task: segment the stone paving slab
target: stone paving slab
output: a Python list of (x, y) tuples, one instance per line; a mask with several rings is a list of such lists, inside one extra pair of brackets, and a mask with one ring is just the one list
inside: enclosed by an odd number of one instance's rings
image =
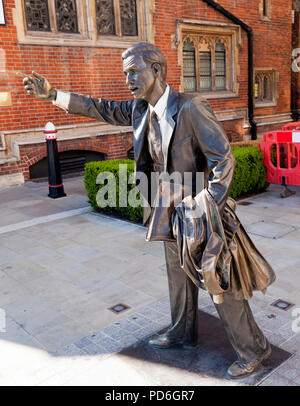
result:
[(275, 222), (261, 221), (260, 221), (247, 226), (246, 231), (252, 234), (253, 234), (267, 238), (271, 238), (276, 239), (280, 238), (292, 232), (297, 230), (296, 228), (290, 225), (274, 223)]
[[(72, 385), (133, 385), (161, 385), (166, 386), (211, 385), (261, 385), (275, 368), (290, 358), (291, 354), (277, 347), (272, 345), (272, 356), (264, 364), (264, 368), (251, 377), (236, 381), (230, 380), (226, 373), (227, 366), (236, 359), (219, 319), (204, 311), (199, 312), (201, 331), (199, 347), (193, 350), (184, 350), (178, 347), (167, 350), (155, 350), (147, 345), (147, 339), (154, 334), (164, 330), (168, 325), (170, 321), (166, 311), (169, 304), (167, 299), (146, 307), (128, 318), (107, 327), (103, 330), (85, 337), (53, 354), (56, 358), (71, 355), (78, 358), (85, 354), (94, 356), (99, 360), (100, 364), (87, 369), (80, 377), (72, 377), (65, 371), (60, 375), (61, 383)], [(156, 314), (161, 312), (159, 325), (152, 321), (154, 306)], [(59, 382), (57, 375), (54, 382), (53, 377), (42, 382), (43, 386)], [(284, 368), (286, 375), (290, 369)], [(293, 375), (297, 376), (297, 369)], [(142, 315), (148, 315), (148, 319)], [(290, 379), (286, 378), (290, 384)]]
[[(167, 280), (162, 243), (145, 243), (145, 230), (142, 226), (90, 212), (71, 212), (88, 206), (81, 178), (67, 180), (64, 187), (69, 197), (55, 200), (47, 198), (47, 184), (30, 182), (22, 186), (0, 190), (1, 229), (0, 240), (0, 307), (6, 311), (6, 332), (0, 332), (0, 385), (82, 385), (244, 385), (300, 385), (300, 335), (291, 328), (295, 320), (292, 311), (300, 307), (299, 241), (300, 223), (300, 188), (296, 188), (297, 194), (282, 200), (279, 195), (281, 188), (272, 184), (266, 193), (245, 199), (252, 203), (248, 206), (237, 205), (237, 212), (242, 222), (249, 228), (250, 236), (275, 269), (278, 278), (265, 295), (256, 292), (250, 302), (256, 320), (274, 347), (272, 358), (266, 362), (266, 368), (247, 381), (229, 381), (225, 375), (226, 368), (235, 357), (221, 329), (215, 308), (207, 294), (201, 290), (199, 296), (199, 310), (207, 326), (202, 337), (202, 348), (196, 352), (176, 349), (165, 352), (151, 350), (146, 346), (147, 338), (167, 327), (170, 321)], [(270, 305), (277, 299), (290, 301), (295, 305), (286, 312)], [(107, 308), (122, 302), (130, 308), (117, 315)], [(258, 223), (261, 227), (261, 235), (256, 235)], [(217, 330), (217, 338), (212, 338)]]

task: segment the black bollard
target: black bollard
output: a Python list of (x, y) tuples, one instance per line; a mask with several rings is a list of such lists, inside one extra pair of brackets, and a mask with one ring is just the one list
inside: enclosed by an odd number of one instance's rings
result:
[(45, 127), (44, 132), (47, 145), (48, 167), (48, 172), (49, 192), (48, 196), (52, 198), (58, 198), (66, 196), (64, 189), (61, 173), (57, 145), (57, 139), (56, 135), (57, 131), (52, 122), (48, 122)]

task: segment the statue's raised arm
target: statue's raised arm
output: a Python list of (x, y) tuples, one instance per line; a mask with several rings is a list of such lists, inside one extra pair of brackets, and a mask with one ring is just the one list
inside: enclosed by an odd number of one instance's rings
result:
[(54, 105), (66, 111), (67, 113), (80, 115), (108, 123), (114, 125), (130, 126), (132, 123), (131, 119), (132, 109), (132, 101), (127, 102), (121, 101), (120, 102), (108, 101), (102, 98), (98, 99), (87, 95), (78, 94), (53, 88), (47, 79), (38, 73), (33, 71), (31, 75), (20, 72), (15, 73), (19, 76), (23, 77), (23, 84), (26, 92), (29, 94), (41, 99), (52, 101)]
[(23, 83), (24, 87), (28, 94), (32, 95), (40, 99), (55, 100), (57, 92), (56, 89), (54, 89), (46, 78), (36, 72), (32, 71), (32, 76), (21, 72), (17, 72), (17, 75), (23, 77)]

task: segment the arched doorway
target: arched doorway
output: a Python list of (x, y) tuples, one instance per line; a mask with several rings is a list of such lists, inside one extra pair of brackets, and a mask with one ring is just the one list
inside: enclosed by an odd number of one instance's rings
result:
[(134, 160), (134, 148), (132, 147), (129, 151), (128, 149), (127, 155), (128, 159), (130, 159)]
[[(59, 152), (59, 159), (61, 168), (61, 172), (63, 177), (67, 177), (79, 175), (84, 173), (84, 167), (85, 163), (93, 161), (97, 161), (106, 160), (107, 156), (104, 154), (99, 152), (83, 150), (73, 150), (69, 151)], [(47, 157), (46, 157), (32, 165), (29, 169), (30, 171), (30, 180), (36, 180), (48, 178), (48, 166)]]

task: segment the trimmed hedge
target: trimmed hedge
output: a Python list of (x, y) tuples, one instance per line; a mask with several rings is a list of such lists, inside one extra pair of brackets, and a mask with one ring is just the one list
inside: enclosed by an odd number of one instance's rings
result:
[[(90, 162), (85, 165), (84, 183), (90, 205), (95, 210), (119, 215), (124, 218), (137, 222), (141, 220), (142, 216), (142, 207), (132, 207), (128, 205), (127, 207), (119, 207), (119, 197), (120, 193), (119, 186), (119, 164), (127, 164), (127, 180), (134, 172), (134, 160), (124, 160), (118, 159), (116, 160), (108, 160), (104, 161)], [(107, 182), (102, 185), (96, 183), (99, 173), (109, 172), (113, 174), (116, 181), (116, 197), (115, 201), (111, 202), (110, 206), (115, 205), (115, 207), (109, 207), (109, 206), (100, 208), (97, 202), (97, 194), (100, 188), (106, 184)], [(128, 184), (127, 187), (127, 194), (136, 186)]]
[(236, 161), (236, 166), (232, 184), (229, 195), (235, 199), (242, 195), (261, 192), (267, 188), (269, 184), (265, 180), (266, 169), (263, 165), (263, 153), (255, 146), (244, 146), (246, 147), (233, 146), (232, 148)]
[[(127, 180), (134, 171), (134, 160), (109, 160), (105, 161), (90, 162), (85, 165), (84, 183), (89, 201), (93, 209), (104, 212), (111, 213), (124, 218), (137, 222), (141, 221), (142, 217), (142, 206), (132, 207), (128, 205), (127, 207), (119, 207), (119, 197), (121, 192), (124, 193), (124, 189), (119, 191), (119, 164), (127, 164)], [(266, 170), (262, 163), (263, 155), (256, 146), (232, 146), (233, 152), (236, 159), (236, 166), (231, 189), (229, 195), (234, 198), (250, 193), (256, 193), (265, 189), (269, 185), (265, 181), (265, 174)], [(109, 172), (113, 174), (116, 181), (116, 197), (110, 201), (114, 207), (105, 207), (99, 208), (97, 201), (97, 194), (101, 187), (105, 186), (107, 182), (102, 185), (96, 183), (97, 176), (101, 173)], [(122, 187), (127, 187), (127, 194), (135, 187), (132, 183)], [(104, 196), (107, 200), (108, 195)]]
[(234, 147), (238, 147), (253, 146), (258, 147), (258, 143), (259, 144), (263, 141), (258, 139), (256, 140), (247, 140), (231, 142), (231, 146)]

